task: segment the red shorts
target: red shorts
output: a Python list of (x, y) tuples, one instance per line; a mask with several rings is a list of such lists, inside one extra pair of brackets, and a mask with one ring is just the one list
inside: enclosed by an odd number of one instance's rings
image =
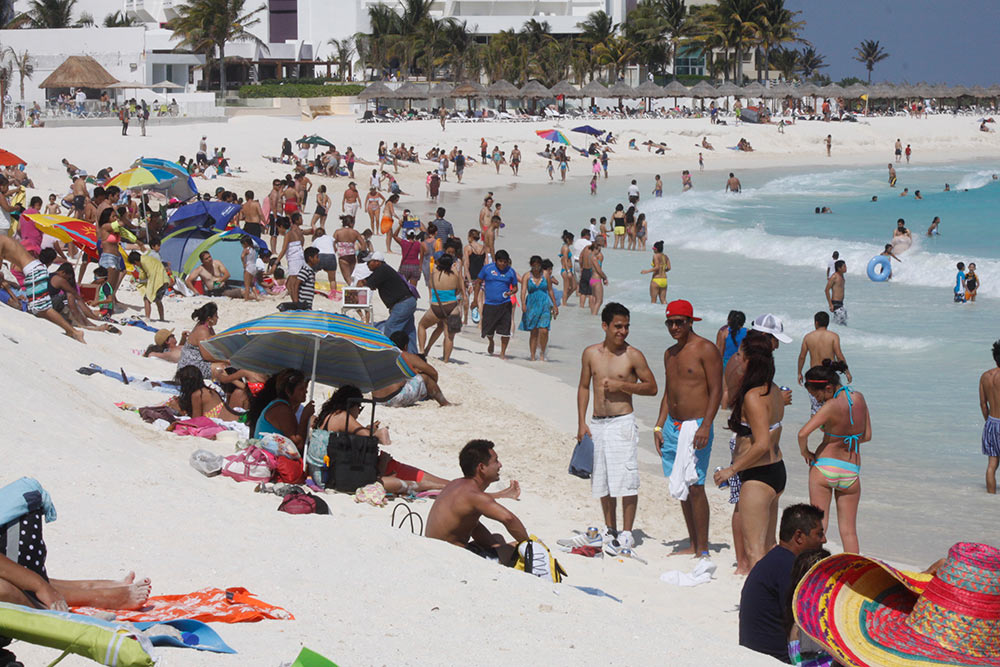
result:
[(290, 214), (298, 211), (298, 203), (295, 201), (286, 201), (284, 204), (284, 213)]
[(399, 462), (394, 459), (390, 458), (387, 464), (384, 472), (384, 476), (394, 476), (403, 481), (408, 481), (421, 482), (425, 474), (422, 470)]

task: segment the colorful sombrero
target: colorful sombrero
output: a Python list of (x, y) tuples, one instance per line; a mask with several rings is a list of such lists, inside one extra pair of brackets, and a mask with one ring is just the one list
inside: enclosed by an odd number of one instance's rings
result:
[(899, 571), (877, 560), (853, 554), (839, 554), (817, 563), (803, 578), (796, 589), (793, 604), (794, 613), (800, 629), (823, 645), (835, 660), (848, 667), (926, 667), (930, 665), (975, 665), (1000, 667), (1000, 549), (983, 544), (959, 543), (951, 548), (947, 557), (934, 576)]

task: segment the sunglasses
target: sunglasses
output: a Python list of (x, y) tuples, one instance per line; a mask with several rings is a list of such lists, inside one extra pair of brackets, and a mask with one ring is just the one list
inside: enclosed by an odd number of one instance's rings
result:
[(669, 319), (665, 321), (665, 326), (669, 328), (676, 327), (680, 327), (684, 326), (688, 324), (688, 319)]

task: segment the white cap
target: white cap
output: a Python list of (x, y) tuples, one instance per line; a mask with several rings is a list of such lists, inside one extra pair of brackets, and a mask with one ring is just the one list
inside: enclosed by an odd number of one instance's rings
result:
[(374, 251), (367, 256), (365, 262), (375, 261), (379, 261), (384, 262), (385, 258), (384, 254), (378, 251)]
[(792, 343), (792, 338), (783, 333), (783, 324), (780, 318), (772, 314), (768, 313), (755, 318), (750, 329), (771, 335), (781, 342), (786, 343)]

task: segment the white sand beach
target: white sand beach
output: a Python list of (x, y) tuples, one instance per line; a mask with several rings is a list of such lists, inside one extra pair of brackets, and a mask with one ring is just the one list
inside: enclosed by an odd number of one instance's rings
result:
[[(737, 606), (743, 578), (733, 575), (728, 495), (710, 487), (712, 560), (719, 566), (715, 581), (695, 588), (676, 588), (658, 580), (664, 570), (690, 570), (696, 561), (670, 552), (687, 537), (683, 517), (662, 476), (642, 472), (636, 549), (649, 564), (556, 553), (569, 575), (562, 584), (549, 583), (472, 557), (458, 548), (390, 527), (391, 509), (356, 504), (350, 495), (327, 495), (332, 516), (293, 516), (277, 512), (278, 498), (224, 478), (205, 479), (187, 463), (195, 448), (231, 454), (233, 439), (210, 441), (162, 433), (113, 404), (154, 405), (166, 399), (100, 375), (86, 377), (74, 371), (91, 363), (153, 379), (169, 379), (175, 366), (132, 353), (150, 343), (152, 334), (127, 326), (121, 337), (88, 331), (86, 347), (74, 342), (49, 323), (0, 307), (0, 354), (7, 379), (0, 450), (10, 462), (6, 481), (35, 476), (52, 495), (60, 517), (46, 528), (50, 574), (58, 578), (119, 577), (129, 570), (152, 579), (154, 596), (239, 585), (294, 614), (296, 620), (212, 626), (237, 652), (236, 656), (161, 648), (169, 665), (280, 665), (306, 645), (341, 665), (538, 664), (692, 665), (737, 660), (747, 666), (773, 662), (737, 646)], [(600, 520), (588, 483), (565, 473), (576, 429), (575, 389), (537, 371), (484, 356), (485, 346), (471, 328), (460, 336), (451, 366), (435, 361), (445, 395), (460, 405), (442, 409), (430, 401), (409, 409), (378, 408), (378, 418), (391, 428), (393, 456), (444, 477), (459, 476), (457, 452), (471, 437), (492, 439), (503, 464), (500, 486), (515, 478), (521, 484), (522, 499), (501, 501), (548, 545)], [(558, 128), (580, 146), (585, 136), (568, 132), (577, 123), (449, 123), (444, 133), (436, 121), (362, 125), (349, 118), (300, 119), (241, 117), (224, 124), (149, 125), (147, 137), (121, 136), (118, 127), (6, 129), (2, 147), (26, 158), (37, 195), (64, 194), (69, 186), (61, 157), (92, 173), (103, 167), (125, 168), (138, 156), (171, 158), (194, 154), (202, 134), (211, 146), (225, 146), (233, 165), (247, 170), (236, 177), (197, 182), (204, 193), (221, 185), (241, 195), (250, 188), (263, 197), (272, 178), (289, 170), (260, 156), (278, 154), (282, 138), (317, 134), (372, 161), (379, 140), (415, 145), (422, 156), (433, 145), (458, 146), (477, 159), (480, 137), (508, 151), (517, 143), (526, 157), (518, 179), (487, 164), (466, 168), (465, 184), (442, 183), (442, 205), (477, 205), (461, 192), (547, 181), (537, 129)], [(609, 168), (616, 173), (660, 171), (671, 185), (704, 154), (708, 177), (724, 184), (721, 172), (770, 167), (879, 164), (889, 162), (896, 137), (912, 145), (922, 161), (994, 158), (1000, 153), (1000, 134), (980, 132), (973, 117), (936, 116), (928, 119), (876, 118), (854, 123), (799, 122), (779, 134), (775, 126), (710, 126), (708, 119), (592, 121), (619, 136)], [(425, 163), (399, 168), (403, 204), (424, 216), (436, 206), (424, 197)], [(274, 310), (278, 297), (257, 304), (219, 299), (221, 329)], [(167, 328), (190, 329), (190, 314), (205, 298), (166, 299)], [(17, 642), (11, 648), (26, 665), (46, 664), (59, 653)], [(311, 177), (315, 185), (327, 184), (336, 212), (348, 178)], [(581, 193), (590, 171), (574, 160), (569, 175)], [(666, 142), (672, 151), (657, 157), (640, 145), (647, 139)], [(122, 287), (121, 301), (141, 310), (141, 298), (132, 287)], [(745, 136), (757, 150), (750, 154), (725, 149)], [(659, 379), (661, 350), (645, 350)], [(339, 303), (318, 298), (318, 308), (339, 311)], [(822, 139), (833, 134), (833, 156), (827, 159)], [(357, 164), (355, 174), (363, 186), (370, 168)], [(430, 501), (410, 505), (426, 519)], [(717, 149), (711, 152), (697, 147), (704, 135)], [(521, 351), (528, 343), (522, 334), (511, 344)], [(641, 433), (642, 448), (651, 449), (649, 432)], [(64, 665), (91, 664), (71, 656)], [(452, 220), (462, 230), (474, 220)], [(633, 135), (641, 150), (626, 149)], [(791, 431), (784, 446), (795, 449)]]

